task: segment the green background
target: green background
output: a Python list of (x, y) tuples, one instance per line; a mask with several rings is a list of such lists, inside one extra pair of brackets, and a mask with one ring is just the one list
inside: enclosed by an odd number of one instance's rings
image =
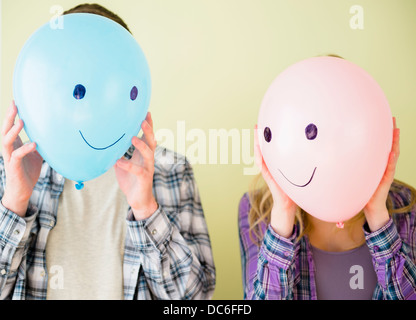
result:
[[(127, 24), (147, 56), (152, 74), (153, 90), (150, 108), (155, 122), (155, 130), (168, 129), (176, 134), (179, 121), (185, 121), (186, 132), (197, 129), (209, 139), (209, 129), (251, 130), (256, 122), (260, 102), (271, 81), (286, 67), (300, 60), (313, 56), (331, 53), (338, 54), (366, 69), (378, 82), (386, 94), (401, 131), (401, 151), (396, 177), (416, 186), (414, 141), (416, 134), (416, 0), (374, 0), (358, 1), (336, 0), (120, 0), (118, 1), (97, 1), (120, 16)], [(239, 199), (247, 189), (253, 176), (244, 174), (243, 168), (253, 166), (242, 163), (242, 158), (233, 165), (230, 156), (227, 164), (193, 164), (210, 233), (217, 272), (217, 283), (214, 299), (239, 299), (243, 297), (237, 223), (237, 212)], [(23, 44), (34, 30), (51, 19), (50, 7), (60, 5), (66, 10), (82, 2), (59, 0), (1, 0), (1, 80), (0, 117), (2, 121), (12, 98), (12, 77), (15, 60)], [(363, 8), (364, 29), (354, 29), (349, 26), (354, 14), (349, 10), (354, 4)], [(160, 141), (167, 146), (181, 151), (176, 141)], [(192, 141), (187, 141), (186, 146), (192, 145)], [(249, 142), (252, 149), (252, 134)]]

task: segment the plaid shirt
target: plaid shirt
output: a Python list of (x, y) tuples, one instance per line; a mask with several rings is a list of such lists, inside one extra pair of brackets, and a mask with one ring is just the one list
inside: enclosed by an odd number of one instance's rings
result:
[[(293, 234), (287, 239), (276, 234), (271, 227), (263, 225), (264, 237), (260, 248), (250, 238), (248, 216), (251, 207), (248, 195), (246, 193), (240, 201), (239, 210), (239, 230), (244, 292), (244, 299), (272, 299), (317, 300), (315, 277), (315, 269), (310, 242), (305, 235), (298, 242), (299, 228), (296, 224)], [(387, 224), (375, 232), (370, 232), (366, 223), (363, 228), (367, 245), (370, 251), (378, 282), (373, 294), (373, 299), (377, 300), (390, 299), (416, 299), (416, 205), (410, 212), (401, 214), (393, 214)], [(393, 202), (394, 208), (404, 207), (409, 203), (410, 192), (406, 187), (397, 187), (391, 190), (389, 195)]]
[[(155, 170), (153, 182), (153, 192), (159, 205), (157, 211), (148, 219), (141, 221), (135, 221), (131, 211), (127, 213), (127, 229), (124, 252), (123, 271), (125, 299), (211, 299), (215, 285), (215, 270), (208, 231), (192, 169), (185, 158), (171, 151), (158, 147), (155, 153)], [(47, 294), (48, 276), (45, 253), (46, 243), (49, 233), (56, 223), (58, 200), (64, 185), (64, 179), (44, 161), (39, 179), (32, 194), (28, 210), (24, 218), (8, 210), (0, 203), (0, 298), (5, 299), (46, 299)], [(4, 161), (0, 156), (0, 199), (4, 191), (5, 180)]]

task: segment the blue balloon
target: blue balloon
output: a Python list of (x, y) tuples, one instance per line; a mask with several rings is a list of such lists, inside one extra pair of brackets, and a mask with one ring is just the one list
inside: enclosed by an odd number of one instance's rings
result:
[(37, 150), (44, 159), (56, 171), (68, 179), (81, 183), (97, 177), (106, 172), (130, 147), (132, 137), (137, 135), (146, 116), (150, 100), (151, 84), (149, 67), (143, 51), (130, 33), (116, 22), (98, 15), (82, 13), (63, 15), (64, 23), (62, 29), (54, 28), (48, 23), (39, 28), (26, 42), (18, 57), (15, 68), (13, 83), (14, 98), (20, 118), (24, 121), (24, 128), (30, 140), (37, 143)]

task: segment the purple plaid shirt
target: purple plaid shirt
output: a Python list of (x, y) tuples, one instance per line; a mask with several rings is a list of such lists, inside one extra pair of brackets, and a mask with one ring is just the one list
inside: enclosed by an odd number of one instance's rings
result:
[[(244, 292), (244, 299), (276, 299), (317, 300), (315, 277), (315, 267), (310, 243), (306, 235), (296, 242), (299, 233), (299, 227), (295, 224), (293, 234), (288, 238), (281, 237), (269, 226), (263, 225), (264, 237), (260, 248), (250, 239), (249, 232), (248, 214), (251, 208), (248, 195), (244, 194), (240, 202), (239, 209), (239, 230)], [(393, 214), (388, 223), (375, 232), (370, 232), (366, 223), (363, 227), (366, 241), (378, 279), (373, 295), (373, 300), (394, 299), (407, 299), (416, 300), (416, 204), (408, 213)], [(411, 194), (408, 188), (396, 186), (389, 194), (395, 208), (407, 206), (411, 198)]]

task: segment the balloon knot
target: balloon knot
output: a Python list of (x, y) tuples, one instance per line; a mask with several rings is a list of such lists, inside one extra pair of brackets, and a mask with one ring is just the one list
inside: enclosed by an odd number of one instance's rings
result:
[(344, 223), (342, 222), (338, 222), (337, 224), (336, 222), (336, 227), (340, 229), (343, 229), (344, 227)]
[(78, 182), (75, 186), (77, 190), (79, 190), (83, 189), (84, 185), (83, 182)]

